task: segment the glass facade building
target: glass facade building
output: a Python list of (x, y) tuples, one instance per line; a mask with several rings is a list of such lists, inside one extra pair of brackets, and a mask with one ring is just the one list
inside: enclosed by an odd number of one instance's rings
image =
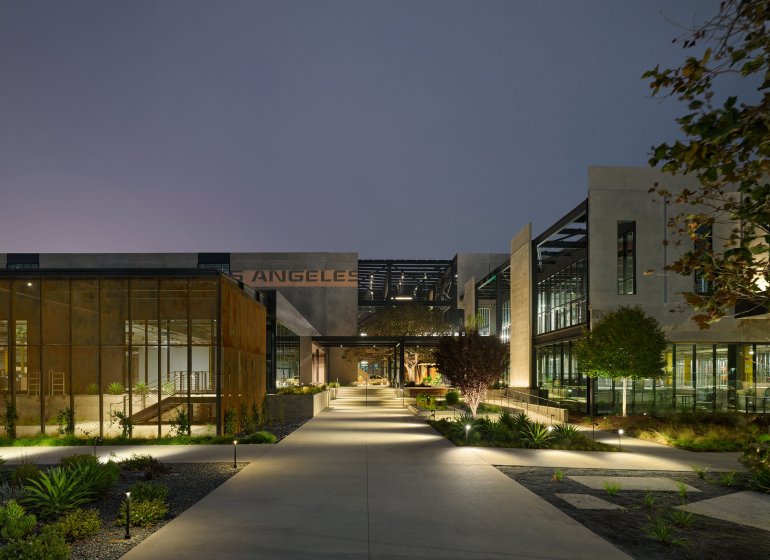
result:
[(224, 411), (261, 403), (265, 393), (265, 309), (257, 293), (243, 289), (238, 283), (214, 270), (151, 271), (57, 270), (8, 270), (0, 273), (0, 390), (4, 393), (0, 408), (15, 405), (18, 416), (17, 435), (56, 431), (59, 412), (73, 410), (77, 435), (114, 435), (120, 432), (119, 415), (131, 419), (135, 434), (159, 435), (165, 432), (172, 416), (183, 409), (196, 427), (213, 426), (221, 432)]

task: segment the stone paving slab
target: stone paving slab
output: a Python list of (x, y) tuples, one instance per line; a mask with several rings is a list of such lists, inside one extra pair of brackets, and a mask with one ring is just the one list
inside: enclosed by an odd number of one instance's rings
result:
[(770, 532), (770, 495), (749, 491), (745, 491), (691, 503), (685, 506), (678, 506), (678, 509), (684, 509), (697, 514), (764, 530)]
[(554, 495), (578, 509), (585, 510), (624, 510), (625, 508), (621, 506), (591, 495), (586, 494), (568, 493), (557, 493)]
[[(602, 476), (569, 476), (569, 478), (589, 488), (596, 490), (604, 490), (606, 482), (621, 485), (620, 491), (671, 491), (675, 492), (679, 491), (679, 486), (677, 482), (672, 479), (664, 477)], [(696, 488), (685, 484), (686, 492), (701, 492)]]

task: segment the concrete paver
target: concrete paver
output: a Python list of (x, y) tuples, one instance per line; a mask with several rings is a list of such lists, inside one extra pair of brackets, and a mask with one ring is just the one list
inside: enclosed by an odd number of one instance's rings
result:
[(372, 396), (368, 407), (340, 402), (304, 425), (223, 485), (129, 552), (125, 559), (206, 558), (383, 558), (594, 559), (625, 560), (629, 557), (483, 460), (473, 449), (455, 447), (400, 407), (400, 400), (392, 406), (373, 406)]
[(625, 508), (621, 506), (591, 495), (575, 493), (556, 493), (555, 496), (556, 496), (578, 509), (591, 510), (624, 510)]
[(697, 514), (713, 518), (770, 531), (770, 495), (749, 491), (744, 491), (696, 502), (678, 507)]
[[(665, 491), (676, 492), (680, 489), (678, 483), (670, 478), (660, 477), (616, 476), (568, 476), (568, 478), (577, 482), (589, 488), (596, 490), (604, 489), (607, 482), (620, 485), (620, 490), (633, 491)], [(686, 484), (683, 485), (687, 492), (699, 493), (701, 490)]]

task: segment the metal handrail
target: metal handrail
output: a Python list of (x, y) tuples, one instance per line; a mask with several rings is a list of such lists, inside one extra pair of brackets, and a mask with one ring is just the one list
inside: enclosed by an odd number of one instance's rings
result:
[[(504, 401), (507, 403), (508, 408), (512, 408), (511, 401), (525, 405), (525, 410), (528, 414), (530, 405), (541, 407), (546, 406), (546, 416), (551, 416), (551, 408), (561, 411), (566, 407), (560, 406), (558, 402), (513, 389), (506, 388), (504, 394), (502, 390), (487, 390), (487, 401), (490, 394), (499, 396), (500, 406), (505, 406)], [(513, 399), (509, 393), (515, 394)], [(490, 399), (493, 404), (495, 399)]]

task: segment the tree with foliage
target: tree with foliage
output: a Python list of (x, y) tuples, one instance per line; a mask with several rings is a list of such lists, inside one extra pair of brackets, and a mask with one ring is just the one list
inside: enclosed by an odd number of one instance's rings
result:
[(496, 336), (482, 336), (475, 329), (470, 329), (463, 335), (456, 337), (445, 337), (438, 343), (435, 358), (439, 372), (449, 384), (462, 392), (472, 415), (476, 416), (478, 406), (487, 388), (500, 379), (507, 369), (510, 357), (509, 346)]
[[(439, 309), (417, 304), (407, 304), (382, 309), (361, 325), (360, 330), (368, 336), (442, 336), (451, 332), (451, 327)], [(365, 360), (371, 362), (383, 362), (392, 356), (392, 349), (372, 347), (346, 349), (343, 355), (346, 360), (356, 363)], [(434, 348), (416, 348), (412, 347), (405, 349), (404, 365), (409, 378), (414, 379), (416, 369), (419, 364), (433, 361)]]
[(623, 380), (622, 401), (622, 415), (627, 416), (627, 379), (661, 378), (665, 361), (663, 355), (668, 342), (657, 320), (645, 314), (641, 308), (624, 306), (615, 311), (609, 312), (589, 331), (585, 331), (582, 339), (578, 340), (575, 346), (575, 353), (580, 371), (591, 377), (605, 377)]
[[(683, 275), (697, 275), (710, 283), (709, 293), (685, 293), (686, 301), (699, 312), (693, 318), (702, 329), (726, 316), (740, 300), (766, 306), (770, 301), (770, 267), (767, 260), (770, 246), (770, 75), (770, 0), (724, 0), (716, 15), (692, 31), (682, 41), (683, 48), (691, 53), (679, 67), (670, 69), (655, 68), (645, 73), (654, 96), (675, 97), (687, 104), (688, 112), (677, 120), (687, 139), (653, 147), (649, 164), (671, 174), (694, 174), (701, 184), (697, 190), (671, 193), (658, 184), (652, 190), (685, 208), (671, 217), (669, 224), (682, 238), (692, 240), (691, 247), (667, 268)], [(721, 99), (720, 94), (726, 89), (739, 94)]]

